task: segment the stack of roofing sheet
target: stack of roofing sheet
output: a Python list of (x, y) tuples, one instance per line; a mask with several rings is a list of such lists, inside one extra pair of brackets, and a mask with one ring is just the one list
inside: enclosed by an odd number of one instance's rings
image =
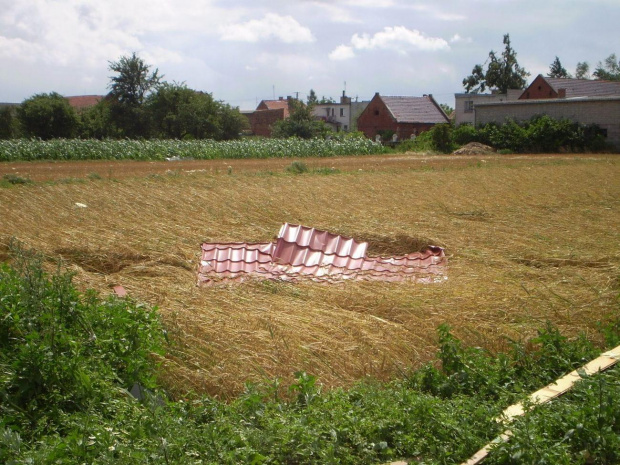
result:
[(341, 282), (345, 280), (362, 280), (437, 282), (445, 280), (446, 257), (442, 248), (432, 246), (423, 251), (395, 257), (366, 257), (367, 243), (308, 227), (285, 223), (281, 228), (276, 243), (204, 243), (198, 277), (199, 284), (211, 284), (233, 280), (239, 282), (253, 278), (291, 281), (308, 280), (331, 283)]

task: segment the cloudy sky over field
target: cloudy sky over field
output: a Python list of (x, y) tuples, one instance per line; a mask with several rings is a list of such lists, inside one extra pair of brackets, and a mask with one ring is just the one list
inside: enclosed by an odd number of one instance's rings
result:
[(56, 91), (64, 95), (106, 94), (109, 77), (108, 62), (135, 51), (170, 81), (184, 82), (191, 88), (211, 92), (215, 98), (244, 109), (253, 109), (261, 99), (291, 95), (304, 99), (311, 88), (320, 96), (340, 97), (346, 83), (347, 94), (365, 101), (378, 92), (384, 95), (420, 95), (430, 92), (441, 102), (453, 105), (453, 93), (463, 91), (462, 81), (476, 63), (484, 63), (490, 50), (503, 51), (502, 34), (509, 33), (520, 63), (531, 73), (530, 79), (541, 73), (545, 74), (556, 55), (572, 74), (578, 61), (587, 61), (592, 68), (613, 52), (620, 56), (619, 0), (443, 0), (245, 0), (231, 1), (209, 0), (0, 0), (0, 102), (19, 102), (35, 93)]

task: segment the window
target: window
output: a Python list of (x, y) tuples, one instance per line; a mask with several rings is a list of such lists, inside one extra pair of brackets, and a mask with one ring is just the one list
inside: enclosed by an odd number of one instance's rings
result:
[(374, 113), (375, 116), (378, 116), (379, 114), (379, 110), (375, 110)]
[(474, 108), (474, 102), (471, 100), (463, 102), (465, 103), (465, 107), (464, 111), (467, 113), (473, 112)]
[(344, 125), (344, 131), (348, 131), (348, 125)]
[(340, 117), (344, 117), (344, 108), (340, 108)]
[(331, 110), (331, 116), (334, 116), (335, 114), (335, 110), (333, 107)]

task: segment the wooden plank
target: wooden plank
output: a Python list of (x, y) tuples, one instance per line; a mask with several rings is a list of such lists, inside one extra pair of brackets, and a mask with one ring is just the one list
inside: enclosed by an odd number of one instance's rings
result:
[[(530, 395), (530, 401), (536, 404), (543, 404), (563, 394), (571, 389), (577, 381), (581, 379), (580, 371), (586, 375), (590, 376), (606, 370), (610, 368), (620, 360), (620, 346), (615, 348), (602, 354), (597, 358), (589, 362), (580, 369), (573, 371), (545, 387), (537, 391)], [(478, 465), (487, 457), (489, 452), (493, 445), (499, 442), (506, 442), (512, 434), (511, 430), (506, 430), (503, 434), (477, 452), (467, 461), (462, 463), (462, 465)], [(508, 424), (515, 418), (525, 414), (523, 404), (519, 403), (508, 407), (504, 411), (501, 417), (497, 418), (496, 421)]]

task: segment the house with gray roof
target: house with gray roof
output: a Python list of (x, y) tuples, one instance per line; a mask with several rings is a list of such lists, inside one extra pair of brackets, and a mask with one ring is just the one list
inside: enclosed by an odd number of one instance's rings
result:
[(358, 118), (358, 130), (362, 131), (367, 137), (375, 139), (377, 135), (395, 134), (398, 140), (408, 139), (413, 135), (417, 135), (432, 128), (435, 124), (449, 123), (449, 118), (430, 94), (421, 97), (399, 96), (382, 96), (377, 92), (371, 101)]
[(564, 78), (552, 78), (538, 75), (526, 89), (522, 93), (518, 100), (534, 100), (547, 99), (587, 97), (595, 97), (620, 96), (620, 82), (613, 81)]

